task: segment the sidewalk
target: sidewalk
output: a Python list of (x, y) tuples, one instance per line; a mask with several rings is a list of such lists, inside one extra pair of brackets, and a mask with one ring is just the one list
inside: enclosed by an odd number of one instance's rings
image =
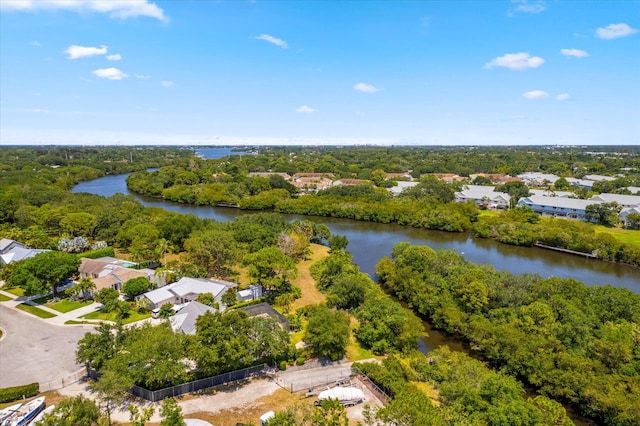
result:
[(39, 296), (33, 296), (29, 297), (23, 296), (19, 297), (6, 291), (0, 289), (0, 294), (10, 297), (13, 300), (2, 302), (4, 306), (11, 308), (16, 308), (19, 304), (24, 303), (33, 306), (50, 313), (56, 316), (49, 318), (39, 318), (42, 320), (51, 324), (58, 325), (64, 325), (68, 321), (76, 321), (80, 322), (85, 321), (80, 317), (97, 310), (103, 305), (101, 303), (95, 302), (89, 305), (64, 313), (43, 305), (31, 301)]

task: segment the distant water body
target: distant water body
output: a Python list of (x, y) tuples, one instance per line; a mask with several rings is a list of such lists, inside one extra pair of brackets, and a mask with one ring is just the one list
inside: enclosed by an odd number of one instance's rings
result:
[(196, 155), (202, 158), (207, 159), (217, 159), (232, 155), (246, 155), (250, 153), (246, 151), (233, 151), (234, 148), (230, 147), (217, 147), (215, 148), (200, 148), (195, 150)]

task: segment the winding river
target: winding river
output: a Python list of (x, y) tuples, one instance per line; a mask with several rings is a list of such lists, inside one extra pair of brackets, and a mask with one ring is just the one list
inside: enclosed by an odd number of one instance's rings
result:
[[(466, 259), (474, 263), (489, 264), (500, 270), (507, 270), (515, 274), (530, 273), (537, 273), (543, 277), (551, 277), (574, 278), (588, 285), (610, 285), (618, 287), (625, 287), (640, 294), (640, 269), (626, 265), (590, 259), (539, 248), (516, 247), (499, 243), (489, 239), (475, 239), (466, 234), (452, 233), (414, 228), (392, 224), (385, 224), (334, 218), (287, 215), (291, 219), (307, 219), (326, 224), (333, 234), (345, 235), (349, 241), (348, 249), (353, 255), (354, 261), (362, 271), (374, 277), (375, 273), (375, 266), (379, 259), (390, 254), (394, 244), (405, 241), (419, 245), (427, 245), (435, 249), (454, 249), (464, 255)], [(113, 175), (78, 184), (73, 188), (73, 192), (85, 192), (108, 197), (116, 193), (132, 195), (144, 205), (221, 221), (230, 221), (241, 215), (256, 213), (232, 208), (192, 206), (161, 200), (142, 197), (129, 191), (126, 186), (126, 175)]]

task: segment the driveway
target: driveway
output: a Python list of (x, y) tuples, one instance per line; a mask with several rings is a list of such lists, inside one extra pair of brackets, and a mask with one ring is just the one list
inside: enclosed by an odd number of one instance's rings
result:
[(83, 337), (85, 333), (94, 329), (90, 326), (56, 326), (18, 310), (7, 307), (0, 304), (0, 326), (3, 330), (4, 335), (0, 343), (0, 387), (6, 387), (38, 382), (44, 385), (52, 381), (66, 379), (83, 367), (75, 364), (75, 351), (78, 340)]

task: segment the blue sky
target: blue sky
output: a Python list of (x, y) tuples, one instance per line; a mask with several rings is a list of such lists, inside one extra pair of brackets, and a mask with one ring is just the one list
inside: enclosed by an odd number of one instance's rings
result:
[(444, 145), (603, 144), (640, 144), (640, 1), (498, 1), (295, 1), (0, 0), (0, 144), (284, 144), (363, 143)]

